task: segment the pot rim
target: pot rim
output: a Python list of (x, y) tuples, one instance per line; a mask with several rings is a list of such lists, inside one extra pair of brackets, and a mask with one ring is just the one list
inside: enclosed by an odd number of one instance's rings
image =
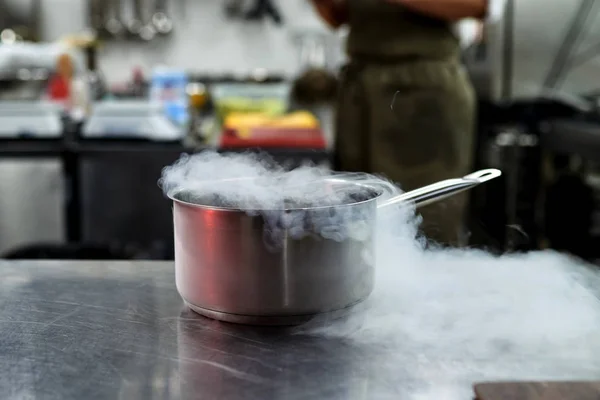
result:
[[(192, 208), (204, 210), (208, 210), (226, 212), (238, 212), (246, 213), (250, 211), (260, 212), (265, 211), (281, 212), (322, 210), (327, 209), (353, 207), (372, 202), (377, 201), (383, 196), (384, 190), (373, 185), (350, 181), (343, 179), (329, 178), (325, 178), (324, 181), (341, 182), (370, 190), (374, 193), (373, 197), (368, 199), (355, 202), (347, 203), (336, 205), (329, 205), (305, 207), (294, 207), (273, 209), (269, 208), (240, 208), (213, 206), (209, 205), (194, 203), (177, 198), (180, 193), (190, 192), (184, 189), (170, 191), (166, 195), (173, 203)], [(253, 179), (251, 178), (238, 178), (241, 179)]]

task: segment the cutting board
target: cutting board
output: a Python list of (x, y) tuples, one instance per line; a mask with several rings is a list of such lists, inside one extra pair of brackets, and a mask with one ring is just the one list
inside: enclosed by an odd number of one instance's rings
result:
[(485, 383), (475, 384), (474, 388), (476, 396), (475, 400), (600, 400), (600, 381), (596, 382), (505, 382)]

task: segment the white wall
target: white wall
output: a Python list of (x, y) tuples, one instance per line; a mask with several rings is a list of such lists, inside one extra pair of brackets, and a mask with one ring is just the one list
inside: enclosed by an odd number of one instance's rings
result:
[[(577, 10), (583, 0), (516, 0), (515, 56), (515, 79), (513, 83), (513, 91), (521, 96), (534, 95), (539, 92), (541, 84), (549, 71), (552, 63), (569, 25)], [(568, 93), (579, 93), (600, 87), (600, 57), (579, 67), (567, 74), (562, 90)], [(600, 15), (594, 18), (589, 30), (583, 35), (582, 40), (576, 47), (574, 54), (592, 45), (600, 42)], [(596, 11), (600, 11), (600, 1), (597, 0)]]
[[(283, 29), (268, 23), (253, 25), (245, 23), (228, 21), (223, 17), (222, 0), (169, 0), (176, 6), (174, 11), (178, 21), (172, 38), (143, 45), (119, 42), (108, 43), (101, 53), (101, 66), (111, 81), (129, 78), (131, 69), (136, 66), (162, 64), (176, 65), (200, 72), (228, 72), (245, 71), (255, 68), (266, 67), (292, 75), (297, 69), (298, 57), (290, 39), (293, 30), (302, 27), (325, 30), (306, 0), (277, 0), (286, 20)], [(516, 0), (517, 16), (515, 35), (515, 68), (514, 93), (521, 96), (537, 94), (574, 12), (582, 0)], [(42, 31), (47, 39), (54, 39), (63, 34), (84, 29), (86, 21), (86, 0), (42, 0), (44, 24)], [(600, 87), (600, 57), (570, 72), (563, 87), (566, 92), (574, 93)], [(600, 40), (600, 17), (595, 22), (580, 45), (582, 49)], [(338, 50), (334, 58), (338, 60), (342, 53), (342, 41), (338, 39), (332, 46)]]
[[(310, 29), (327, 33), (329, 32), (317, 18), (308, 0), (281, 0), (277, 1), (285, 19), (283, 27), (279, 27), (268, 21), (260, 23), (252, 23), (228, 20), (224, 17), (222, 0), (170, 0), (176, 25), (171, 37), (163, 38), (147, 43), (116, 41), (107, 42), (99, 54), (100, 66), (111, 82), (130, 78), (132, 68), (139, 66), (147, 67), (160, 64), (182, 67), (192, 71), (213, 73), (238, 72), (243, 73), (256, 68), (265, 68), (286, 74), (293, 74), (297, 71), (298, 63), (297, 51), (292, 39), (294, 31), (298, 29)], [(43, 32), (46, 39), (54, 39), (71, 32), (84, 29), (86, 22), (85, 0), (42, 0), (44, 21)], [(332, 37), (332, 48), (337, 50), (332, 59), (335, 63), (342, 53), (342, 41), (331, 33)]]

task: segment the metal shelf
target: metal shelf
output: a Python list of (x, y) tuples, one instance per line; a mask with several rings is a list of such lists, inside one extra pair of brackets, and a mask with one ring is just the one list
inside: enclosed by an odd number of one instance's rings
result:
[(0, 139), (0, 157), (32, 157), (59, 156), (66, 152), (81, 154), (98, 153), (133, 152), (154, 152), (163, 150), (168, 152), (177, 151), (193, 153), (205, 150), (213, 149), (219, 152), (236, 153), (259, 151), (278, 157), (305, 158), (325, 160), (330, 158), (331, 151), (324, 149), (280, 148), (221, 148), (205, 145), (190, 146), (179, 142), (164, 142), (130, 139), (83, 139), (69, 140), (64, 138), (56, 139), (45, 139), (29, 138), (27, 139)]
[(0, 157), (10, 158), (19, 157), (47, 157), (60, 156), (64, 149), (64, 144), (63, 139), (8, 139), (2, 138), (0, 141)]

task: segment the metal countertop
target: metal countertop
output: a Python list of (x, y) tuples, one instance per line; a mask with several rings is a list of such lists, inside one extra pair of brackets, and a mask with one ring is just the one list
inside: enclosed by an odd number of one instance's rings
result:
[[(424, 364), (419, 362), (419, 350), (401, 342), (361, 344), (346, 338), (293, 334), (281, 328), (258, 328), (230, 325), (202, 318), (185, 309), (175, 288), (173, 266), (170, 262), (118, 262), (0, 261), (0, 399), (128, 399), (258, 399), (471, 399), (473, 380), (453, 375), (450, 368), (436, 368), (436, 359)], [(600, 377), (600, 362), (578, 368), (571, 366), (558, 375), (565, 378), (591, 379)], [(469, 366), (480, 380), (493, 379), (483, 364)]]

